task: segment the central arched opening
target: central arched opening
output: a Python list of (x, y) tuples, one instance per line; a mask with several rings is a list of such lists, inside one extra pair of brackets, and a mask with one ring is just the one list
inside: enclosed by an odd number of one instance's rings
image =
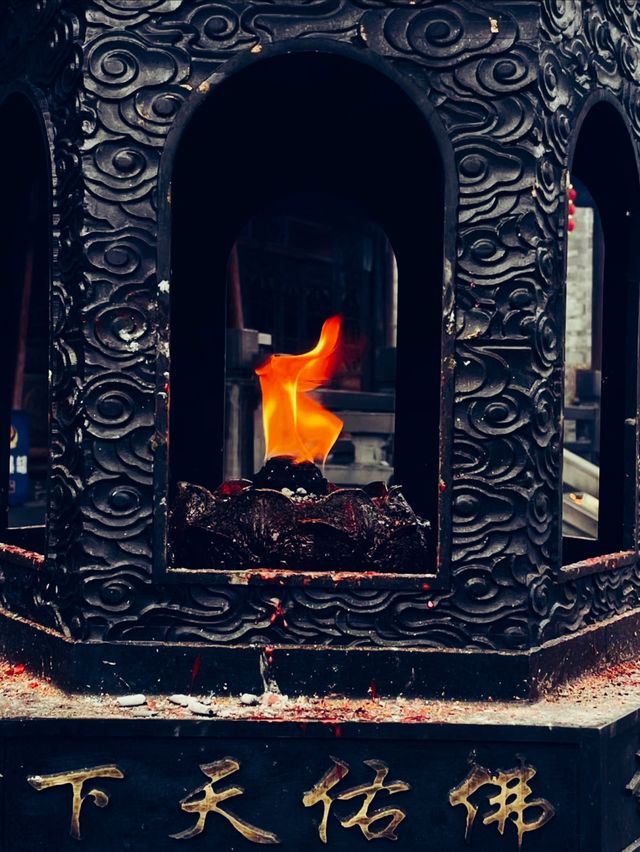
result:
[(337, 485), (363, 485), (374, 480), (400, 484), (412, 510), (431, 523), (430, 558), (435, 562), (438, 507), (440, 382), (444, 227), (444, 168), (436, 140), (421, 110), (398, 85), (370, 66), (335, 55), (299, 53), (256, 62), (219, 85), (193, 115), (180, 138), (171, 180), (171, 279), (170, 326), (171, 382), (169, 470), (170, 501), (180, 480), (215, 490), (224, 480), (252, 477), (263, 463), (260, 393), (255, 367), (271, 353), (301, 354), (313, 347), (325, 319), (339, 313), (343, 318), (342, 363), (314, 396), (346, 424), (327, 461), (325, 475)]

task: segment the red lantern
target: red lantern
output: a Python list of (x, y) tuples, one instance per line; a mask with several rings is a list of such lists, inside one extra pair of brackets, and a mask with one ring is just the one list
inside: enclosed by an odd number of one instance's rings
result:
[(575, 222), (574, 218), (576, 211), (576, 207), (575, 202), (577, 198), (577, 193), (572, 184), (569, 184), (567, 189), (568, 203), (568, 222), (567, 227), (569, 232), (573, 231), (575, 227)]

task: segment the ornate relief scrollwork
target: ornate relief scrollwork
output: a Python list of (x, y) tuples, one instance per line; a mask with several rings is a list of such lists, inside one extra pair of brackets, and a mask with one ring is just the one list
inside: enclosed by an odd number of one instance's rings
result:
[[(76, 0), (48, 0), (17, 2), (12, 1), (2, 5), (0, 13), (0, 87), (31, 89), (46, 107), (51, 143), (53, 206), (53, 249), (51, 303), (52, 330), (51, 365), (52, 411), (50, 433), (50, 468), (47, 559), (42, 570), (30, 579), (30, 604), (25, 596), (19, 610), (68, 631), (60, 614), (67, 604), (75, 608), (78, 601), (78, 563), (74, 549), (80, 527), (78, 505), (83, 486), (80, 394), (83, 354), (81, 339), (78, 296), (83, 292), (83, 251), (81, 242), (83, 182), (80, 148), (81, 130), (79, 94), (82, 78), (81, 45), (84, 34), (82, 4)], [(25, 571), (21, 577), (13, 576), (4, 586), (10, 596), (12, 584), (26, 585)]]
[[(511, 380), (508, 356), (479, 344), (505, 332), (539, 340), (539, 351), (548, 354), (547, 337), (537, 320), (544, 282), (539, 282), (541, 232), (533, 211), (521, 214), (521, 198), (529, 193), (535, 179), (535, 160), (529, 138), (535, 119), (535, 51), (519, 41), (516, 17), (463, 3), (427, 8), (320, 0), (298, 9), (288, 4), (181, 4), (177, 10), (153, 3), (128, 18), (126, 34), (121, 30), (127, 11), (117, 3), (102, 2), (91, 7), (85, 51), (86, 96), (82, 108), (97, 119), (84, 148), (88, 208), (96, 225), (85, 237), (90, 286), (83, 310), (88, 378), (85, 390), (86, 441), (92, 441), (92, 479), (84, 500), (85, 538), (96, 558), (81, 571), (89, 604), (85, 633), (113, 638), (136, 637), (364, 644), (448, 645), (487, 644), (518, 646), (526, 640), (526, 588), (520, 545), (511, 545), (531, 526), (530, 541), (539, 543), (547, 505), (529, 461), (531, 451), (523, 437), (533, 404), (541, 447), (548, 445), (552, 428), (543, 378), (534, 388)], [(228, 57), (257, 45), (293, 36), (329, 36), (350, 44), (354, 38), (398, 68), (412, 62), (440, 111), (454, 141), (462, 189), (460, 287), (466, 311), (459, 311), (460, 337), (469, 341), (468, 359), (481, 373), (462, 389), (458, 410), (459, 440), (477, 459), (473, 476), (469, 464), (454, 503), (454, 588), (445, 593), (293, 589), (284, 596), (288, 627), (271, 620), (273, 590), (235, 587), (151, 587), (144, 575), (150, 560), (148, 537), (150, 495), (143, 481), (152, 468), (133, 448), (145, 447), (154, 388), (144, 365), (148, 330), (153, 328), (154, 192), (162, 140), (189, 92)], [(499, 38), (488, 26), (488, 12), (501, 18)], [(520, 282), (514, 297), (512, 285), (515, 268)], [(125, 558), (127, 552), (136, 555), (136, 568)], [(127, 382), (117, 378), (126, 366)]]
[[(93, 0), (89, 2), (14, 3), (10, 25), (0, 30), (3, 77), (25, 67), (43, 81), (54, 116), (58, 241), (53, 297), (55, 340), (50, 552), (65, 591), (58, 605), (77, 636), (86, 638), (388, 646), (523, 648), (533, 640), (559, 635), (635, 605), (625, 583), (640, 588), (636, 567), (557, 586), (553, 577), (559, 561), (553, 505), (558, 486), (560, 402), (557, 390), (560, 347), (556, 308), (562, 267), (562, 178), (576, 105), (596, 85), (620, 95), (640, 136), (638, 21), (632, 0), (601, 0), (584, 5), (581, 19), (570, 2), (550, 0), (534, 5), (462, 1), (437, 4), (371, 0), (314, 0), (304, 3)], [(456, 278), (454, 484), (450, 589), (439, 591), (277, 588), (287, 624), (271, 619), (273, 588), (152, 583), (152, 511), (154, 372), (159, 316), (156, 300), (156, 249), (158, 168), (167, 133), (192, 93), (228, 59), (268, 44), (315, 37), (369, 53), (422, 89), (440, 115), (453, 147), (460, 190)]]

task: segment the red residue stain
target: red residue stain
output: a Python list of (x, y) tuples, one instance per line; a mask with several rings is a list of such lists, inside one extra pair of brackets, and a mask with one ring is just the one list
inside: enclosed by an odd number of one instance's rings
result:
[(339, 739), (342, 735), (342, 729), (340, 725), (335, 725), (334, 730), (334, 735)]
[(223, 496), (232, 496), (241, 493), (246, 487), (241, 482), (237, 481), (226, 481), (218, 488), (218, 492)]
[(372, 679), (367, 691), (371, 699), (374, 700), (377, 696), (377, 688), (375, 679)]
[(310, 584), (311, 582), (311, 578), (307, 577), (304, 577), (303, 581), (303, 585), (306, 586)]
[(30, 682), (28, 685), (28, 687), (33, 689), (38, 687), (40, 683), (36, 682)]
[(264, 582), (272, 582), (278, 579), (276, 572), (272, 572), (264, 570), (260, 570), (255, 573), (256, 577)]
[(16, 664), (15, 666), (11, 666), (7, 671), (6, 674), (11, 676), (16, 675), (22, 675), (25, 670), (24, 664)]
[(270, 665), (273, 663), (273, 656), (274, 650), (273, 646), (266, 646), (264, 650), (267, 664)]
[(439, 481), (439, 488), (440, 492), (444, 492), (446, 490), (446, 486), (445, 482), (441, 479)]
[(21, 561), (27, 562), (32, 566), (36, 568), (44, 564), (44, 555), (34, 553), (18, 546), (0, 543), (0, 554), (17, 557)]
[(436, 603), (432, 600), (428, 600), (426, 606), (431, 609), (435, 607)]
[(192, 688), (198, 675), (202, 664), (202, 659), (199, 654), (195, 659), (192, 666), (191, 675), (191, 683)]
[(422, 585), (422, 590), (427, 591), (431, 589), (431, 587), (429, 583), (425, 582)]
[(288, 629), (288, 623), (285, 616), (285, 611), (282, 605), (281, 601), (275, 599), (269, 603), (274, 607), (274, 611), (270, 617), (269, 622), (270, 624), (274, 624), (278, 619), (280, 619), (284, 628), (284, 629)]
[(166, 383), (164, 385), (164, 392), (168, 397), (169, 393), (169, 385), (170, 384)]

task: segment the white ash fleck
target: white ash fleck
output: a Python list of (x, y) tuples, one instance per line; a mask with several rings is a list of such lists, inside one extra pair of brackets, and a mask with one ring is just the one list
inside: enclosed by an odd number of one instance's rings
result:
[(161, 281), (160, 281), (158, 285), (158, 289), (161, 293), (165, 294), (169, 293), (170, 288), (169, 281), (165, 279)]
[(192, 714), (197, 715), (209, 716), (213, 714), (211, 706), (204, 703), (195, 699), (190, 699), (187, 705), (187, 708)]
[(142, 694), (134, 694), (117, 697), (116, 701), (120, 707), (138, 707), (146, 704), (146, 697)]
[(296, 489), (296, 494), (299, 495), (306, 495), (307, 493), (306, 489), (300, 487)]
[(281, 493), (288, 497), (292, 497), (294, 496), (294, 492), (290, 489), (286, 487), (281, 488)]
[(248, 706), (255, 706), (260, 703), (260, 699), (256, 694), (243, 693), (239, 699), (241, 704)]
[(182, 694), (174, 694), (169, 696), (168, 695), (168, 700), (172, 703), (178, 706), (187, 707), (190, 701), (190, 697)]

